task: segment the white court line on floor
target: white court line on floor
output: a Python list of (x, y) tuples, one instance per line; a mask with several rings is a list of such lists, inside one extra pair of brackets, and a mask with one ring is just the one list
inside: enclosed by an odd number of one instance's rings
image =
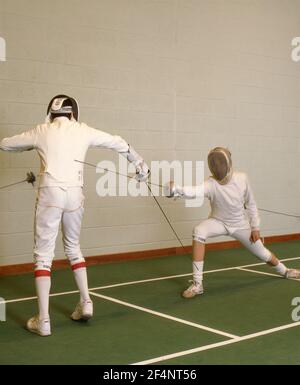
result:
[[(279, 278), (285, 278), (285, 277), (278, 274), (275, 274), (261, 271), (250, 269), (245, 268), (241, 267), (236, 268), (236, 270), (238, 270), (248, 272), (259, 274), (266, 275)], [(300, 282), (300, 280), (295, 278), (288, 278), (288, 280), (293, 280), (299, 282)]]
[[(182, 274), (176, 275), (166, 276), (141, 280), (132, 281), (121, 283), (103, 286), (92, 288), (89, 290), (96, 290), (112, 288), (123, 286), (138, 284), (157, 281), (171, 279), (183, 277), (190, 276), (193, 274), (191, 273), (185, 273), (187, 274)], [(212, 273), (228, 271), (237, 269), (238, 268), (243, 268), (261, 266), (266, 264), (263, 262), (261, 263), (250, 264), (238, 266), (225, 268), (204, 271), (203, 274), (207, 274)], [(283, 262), (295, 260), (299, 260), (300, 258), (300, 257), (295, 257), (291, 258), (281, 259), (281, 262)]]
[(233, 339), (239, 338), (238, 336), (225, 332), (212, 328), (196, 323), (185, 320), (180, 318), (174, 317), (164, 313), (159, 312), (143, 307), (136, 305), (111, 297), (100, 294), (90, 291), (88, 292), (93, 296), (112, 302), (144, 312), (163, 318), (171, 320), (180, 323), (200, 329), (209, 332)]
[[(3, 304), (13, 303), (18, 302), (28, 301), (37, 299), (37, 296), (33, 296), (31, 297), (27, 297), (16, 299), (1, 301), (0, 300), (0, 305)], [(66, 295), (79, 293), (78, 289), (73, 291), (69, 291), (57, 293), (50, 294), (50, 297), (53, 297)]]
[(289, 324), (283, 325), (275, 328), (264, 330), (260, 332), (254, 333), (228, 340), (199, 347), (166, 355), (138, 362), (131, 364), (132, 365), (148, 365), (168, 360), (176, 358), (185, 356), (196, 353), (232, 344), (266, 335), (287, 329), (300, 326), (300, 321)]
[[(176, 275), (166, 276), (141, 280), (131, 281), (116, 284), (101, 286), (88, 289), (90, 290), (99, 290), (118, 287), (123, 286), (138, 284), (157, 281), (178, 278), (192, 275), (192, 273), (187, 273), (183, 274)], [(204, 274), (214, 273), (218, 272), (229, 271), (243, 268), (261, 266), (266, 264), (263, 261), (262, 263), (248, 264), (246, 265), (236, 266), (225, 268), (204, 271), (203, 275)], [(27, 301), (37, 299), (36, 295), (31, 297), (27, 297), (16, 299), (0, 301), (0, 304)], [(69, 291), (57, 293), (50, 294), (50, 297), (53, 297), (78, 293), (78, 290), (72, 290), (74, 291)], [(291, 258), (281, 259), (282, 262), (296, 260), (300, 259), (300, 257), (295, 257)]]
[(255, 270), (251, 269), (249, 269), (241, 267), (242, 268), (236, 268), (236, 270), (238, 270), (248, 272), (260, 274), (265, 275), (271, 276), (279, 278), (284, 278), (283, 276), (276, 274), (260, 271)]

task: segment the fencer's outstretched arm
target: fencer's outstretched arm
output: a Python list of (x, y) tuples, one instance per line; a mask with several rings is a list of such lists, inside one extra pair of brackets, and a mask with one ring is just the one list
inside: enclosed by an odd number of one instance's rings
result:
[(176, 185), (172, 182), (167, 183), (164, 187), (164, 195), (168, 197), (181, 197), (187, 199), (194, 199), (200, 196), (208, 197), (209, 195), (209, 185), (207, 181), (206, 181), (201, 184), (197, 186), (182, 186)]
[(89, 127), (90, 131), (89, 132), (90, 139), (89, 143), (90, 147), (98, 147), (111, 149), (116, 151), (126, 158), (130, 163), (133, 163), (136, 168), (137, 176), (138, 181), (144, 181), (149, 177), (150, 171), (147, 165), (144, 161), (142, 157), (121, 137), (116, 135), (112, 135), (96, 129)]
[(12, 151), (16, 152), (21, 151), (28, 151), (34, 149), (35, 147), (36, 138), (35, 129), (32, 129), (17, 135), (11, 137), (5, 138), (0, 142), (0, 149), (4, 151)]
[(252, 230), (259, 230), (260, 223), (260, 219), (256, 203), (248, 178), (246, 180), (245, 202), (245, 208), (248, 214), (249, 218), (250, 225)]

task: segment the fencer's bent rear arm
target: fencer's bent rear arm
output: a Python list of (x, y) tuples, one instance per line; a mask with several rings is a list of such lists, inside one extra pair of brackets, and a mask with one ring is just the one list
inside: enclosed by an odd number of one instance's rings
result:
[(250, 225), (252, 230), (259, 230), (260, 220), (258, 211), (254, 196), (254, 195), (250, 186), (248, 179), (246, 181), (245, 202), (245, 207), (247, 211), (249, 218)]
[(0, 143), (0, 149), (4, 151), (12, 151), (16, 152), (21, 151), (27, 151), (31, 150), (35, 148), (35, 144), (36, 138), (35, 131), (36, 130), (32, 129), (21, 134), (6, 138), (3, 139)]

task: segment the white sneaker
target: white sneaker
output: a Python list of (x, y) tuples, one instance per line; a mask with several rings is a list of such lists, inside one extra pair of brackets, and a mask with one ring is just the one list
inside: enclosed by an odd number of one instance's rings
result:
[(196, 282), (192, 280), (193, 281), (188, 281), (192, 283), (191, 284), (184, 292), (183, 290), (182, 296), (185, 298), (192, 298), (196, 296), (197, 295), (203, 294), (204, 291), (202, 283)]
[(292, 279), (290, 278), (296, 279), (300, 279), (300, 270), (296, 269), (288, 269), (285, 276), (288, 279)]
[(91, 300), (85, 300), (87, 301), (79, 302), (77, 305), (74, 311), (71, 316), (71, 319), (75, 321), (79, 321), (81, 320), (86, 321), (93, 317), (93, 304)]
[(50, 336), (51, 334), (51, 328), (50, 321), (51, 320), (47, 319), (40, 320), (38, 315), (31, 318), (27, 321), (27, 328), (30, 332), (35, 333), (41, 336)]

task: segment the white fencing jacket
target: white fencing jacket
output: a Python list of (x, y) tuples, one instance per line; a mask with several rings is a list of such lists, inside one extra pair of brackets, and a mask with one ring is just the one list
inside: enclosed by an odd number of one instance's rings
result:
[[(203, 183), (204, 192), (204, 196), (210, 200), (211, 208), (210, 218), (214, 218), (221, 221), (227, 226), (235, 228), (249, 228), (249, 222), (252, 230), (259, 230), (260, 220), (255, 200), (246, 174), (241, 172), (233, 172), (232, 178), (227, 184), (223, 185), (219, 184), (215, 179), (211, 177)], [(179, 194), (188, 199), (192, 199), (196, 197), (199, 190), (197, 187), (192, 187), (186, 186), (184, 187), (175, 187)]]
[[(65, 117), (58, 117), (51, 123), (47, 123), (39, 125), (35, 128), (18, 135), (8, 138), (4, 138), (0, 144), (0, 149), (7, 151), (16, 151), (37, 150), (41, 162), (40, 177), (40, 183), (39, 187), (83, 187), (83, 164), (73, 160), (84, 161), (87, 150), (91, 147), (98, 147), (111, 149), (124, 154), (125, 157), (130, 145), (125, 140), (118, 136), (114, 136), (96, 129), (89, 127), (88, 125), (71, 120)], [(138, 162), (143, 159), (139, 157), (134, 160)]]

